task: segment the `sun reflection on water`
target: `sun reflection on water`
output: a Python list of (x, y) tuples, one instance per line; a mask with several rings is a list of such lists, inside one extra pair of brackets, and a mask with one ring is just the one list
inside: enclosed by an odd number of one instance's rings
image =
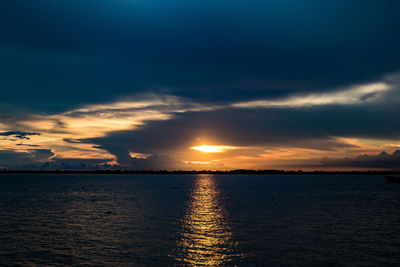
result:
[(176, 260), (188, 265), (192, 265), (217, 266), (222, 265), (230, 261), (233, 254), (233, 249), (234, 245), (232, 239), (232, 234), (226, 219), (226, 213), (221, 201), (221, 194), (215, 180), (215, 176), (203, 175), (196, 179), (191, 195), (191, 200), (182, 223), (182, 228), (181, 237), (177, 244), (179, 251), (176, 256)]

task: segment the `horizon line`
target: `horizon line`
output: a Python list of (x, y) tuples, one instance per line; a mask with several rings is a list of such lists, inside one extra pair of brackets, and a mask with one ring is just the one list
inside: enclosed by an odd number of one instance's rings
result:
[(400, 170), (367, 170), (363, 171), (357, 170), (346, 170), (348, 171), (341, 170), (333, 171), (315, 170), (311, 171), (295, 170), (285, 170), (267, 169), (263, 170), (247, 169), (223, 170), (154, 170), (87, 170), (18, 170), (14, 170), (0, 169), (0, 174), (61, 174), (229, 174), (272, 174), (340, 174), (400, 174)]

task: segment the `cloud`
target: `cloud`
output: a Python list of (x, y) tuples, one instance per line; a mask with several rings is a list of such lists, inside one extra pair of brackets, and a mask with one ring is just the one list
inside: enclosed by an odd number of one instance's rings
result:
[[(113, 102), (83, 105), (64, 112), (52, 114), (32, 114), (23, 118), (9, 119), (2, 135), (13, 138), (0, 140), (0, 147), (4, 150), (26, 152), (29, 147), (37, 146), (53, 151), (57, 158), (96, 159), (106, 162), (115, 160), (123, 166), (133, 165), (131, 154), (160, 155), (168, 155), (182, 162), (205, 162), (210, 160), (203, 158), (196, 158), (187, 151), (192, 147), (204, 145), (236, 148), (219, 154), (226, 155), (260, 156), (262, 150), (281, 147), (311, 149), (322, 151), (345, 151), (367, 146), (345, 141), (343, 138), (352, 138), (389, 139), (395, 142), (400, 139), (397, 128), (400, 123), (399, 118), (391, 115), (400, 112), (399, 107), (395, 100), (399, 92), (398, 74), (369, 83), (357, 85), (343, 89), (336, 89), (328, 93), (298, 95), (292, 96), (285, 100), (267, 100), (276, 104), (263, 106), (242, 105), (238, 103), (222, 104), (205, 104), (176, 96), (155, 94), (134, 96)], [(14, 136), (18, 136), (25, 143), (15, 143)], [(384, 122), (387, 117), (391, 117), (391, 124)], [(211, 160), (218, 159), (212, 155)], [(139, 166), (144, 161), (138, 161)]]
[(191, 162), (184, 162), (177, 160), (170, 156), (166, 155), (157, 155), (157, 154), (142, 158), (130, 157), (128, 162), (120, 166), (113, 158), (103, 159), (71, 158), (62, 158), (56, 157), (52, 151), (43, 149), (30, 149), (28, 152), (21, 152), (0, 150), (0, 168), (34, 170), (89, 170), (112, 169), (146, 170), (185, 170), (196, 169), (200, 167), (204, 169), (217, 169), (215, 168), (223, 169), (223, 165), (210, 162), (203, 163)]
[(302, 107), (306, 107), (337, 104), (335, 105), (350, 105), (359, 104), (375, 100), (380, 95), (391, 88), (387, 83), (381, 82), (379, 83), (374, 83), (352, 87), (347, 89), (324, 93), (316, 93), (305, 95), (301, 95), (291, 96), (287, 98), (278, 100), (259, 100), (239, 103), (231, 105), (234, 107), (243, 108), (268, 108), (291, 107), (295, 108)]
[(142, 158), (131, 158), (131, 159), (128, 166), (125, 166), (131, 169), (142, 170), (177, 170), (188, 169), (184, 166), (185, 164), (169, 156), (165, 155), (158, 155), (156, 154), (144, 159)]
[[(400, 55), (398, 51), (400, 40), (397, 30), (400, 24), (397, 12), (400, 4), (396, 1), (377, 2), (373, 1), (330, 1), (322, 3), (315, 1), (263, 1), (256, 1), (250, 4), (245, 1), (210, 1), (194, 2), (169, 0), (165, 1), (98, 1), (60, 0), (45, 4), (22, 0), (23, 5), (4, 0), (0, 2), (0, 24), (10, 26), (5, 28), (0, 39), (0, 68), (4, 71), (0, 84), (2, 91), (2, 101), (13, 107), (10, 114), (23, 108), (28, 111), (54, 113), (73, 109), (86, 103), (100, 103), (132, 94), (149, 93), (176, 95), (203, 103), (222, 103), (245, 102), (257, 99), (285, 98), (290, 95), (319, 93), (358, 83), (366, 83), (380, 76), (399, 70)], [(8, 109), (1, 105), (1, 111)]]
[(219, 170), (230, 169), (219, 162), (213, 161), (182, 161), (178, 160), (171, 156), (163, 154), (155, 154), (145, 158), (143, 157), (131, 157), (129, 161), (125, 164), (119, 167), (124, 169), (143, 170), (200, 170)]
[(0, 168), (17, 169), (22, 169), (33, 170), (37, 169), (46, 170), (64, 170), (68, 169), (75, 170), (88, 170), (107, 169), (111, 169), (119, 166), (113, 162), (113, 158), (103, 159), (70, 158), (62, 158), (56, 157), (52, 151), (47, 149), (30, 149), (23, 151), (0, 150)]
[(18, 146), (33, 147), (40, 147), (40, 145), (28, 144), (19, 143), (14, 145)]
[(51, 150), (45, 149), (30, 149), (25, 152), (12, 151), (8, 150), (0, 150), (0, 166), (11, 169), (16, 168), (20, 169), (21, 168), (28, 168), (36, 166), (41, 165), (51, 160), (54, 154)]
[(52, 170), (89, 170), (110, 169), (119, 168), (119, 165), (114, 163), (112, 158), (106, 159), (97, 159), (75, 158), (63, 158), (54, 157), (52, 160), (36, 167), (37, 169)]
[[(128, 130), (112, 132), (103, 137), (84, 139), (80, 141), (98, 144), (102, 148), (115, 155), (119, 163), (127, 165), (130, 160), (129, 152), (148, 154), (165, 154), (172, 155), (182, 161), (208, 161), (210, 158), (197, 158), (188, 151), (191, 147), (204, 145), (227, 146), (256, 149), (241, 149), (220, 154), (221, 158), (245, 156), (254, 157), (260, 157), (260, 150), (273, 148), (302, 149), (310, 149), (315, 151), (311, 160), (316, 160), (318, 155), (334, 155), (347, 154), (352, 155), (357, 152), (368, 151), (375, 151), (386, 146), (390, 149), (400, 140), (400, 118), (392, 115), (400, 112), (399, 106), (395, 103), (391, 104), (376, 101), (355, 105), (341, 105), (332, 107), (331, 105), (320, 105), (309, 107), (291, 107), (242, 109), (238, 108), (219, 108), (209, 111), (195, 112), (191, 111), (176, 114), (168, 120), (152, 121), (132, 130)], [(264, 159), (265, 164), (272, 161), (269, 159)], [(285, 156), (281, 153), (275, 157)], [(391, 123), (385, 120), (390, 117)], [(358, 142), (365, 139), (370, 141)], [(252, 159), (245, 159), (243, 163)], [(211, 159), (217, 159), (213, 155)]]
[(369, 155), (365, 154), (354, 158), (323, 158), (321, 167), (344, 167), (351, 168), (380, 169), (395, 170), (400, 171), (400, 150), (396, 150), (391, 154), (384, 152), (379, 153), (381, 154), (375, 155)]
[[(105, 159), (115, 157), (94, 143), (81, 142), (84, 139), (102, 137), (112, 132), (124, 130), (133, 130), (146, 124), (153, 121), (164, 120), (168, 120), (172, 118), (177, 114), (193, 111), (211, 110), (215, 107), (211, 105), (197, 104), (181, 98), (166, 95), (141, 95), (115, 102), (85, 105), (65, 112), (53, 114), (32, 114), (23, 118), (8, 119), (8, 127), (16, 130), (3, 132), (2, 135), (10, 138), (0, 140), (0, 148), (17, 150), (23, 146), (27, 147), (38, 146), (51, 149), (56, 153), (58, 157), (67, 158), (101, 158)], [(23, 139), (26, 141), (20, 144), (14, 143), (19, 139)], [(28, 129), (33, 132), (27, 132)]]
[[(203, 112), (188, 112), (176, 115), (169, 120), (152, 122), (132, 130), (118, 131), (111, 133), (104, 137), (92, 138), (81, 141), (96, 143), (113, 153), (120, 154), (114, 150), (118, 147), (122, 150), (130, 149), (135, 152), (148, 154), (157, 153), (165, 153), (171, 150), (177, 150), (205, 144), (210, 145), (241, 146), (290, 146), (328, 150), (340, 147), (343, 142), (334, 137), (355, 137), (377, 139), (383, 138), (396, 140), (400, 139), (399, 130), (400, 118), (390, 115), (400, 111), (397, 105), (384, 107), (367, 104), (358, 106), (341, 106), (333, 108), (329, 106), (318, 106), (305, 108), (253, 109), (225, 109)], [(384, 121), (386, 117), (391, 117), (391, 122)], [(198, 143), (197, 138), (201, 139)]]
[(29, 132), (15, 131), (9, 131), (5, 132), (0, 132), (0, 136), (5, 136), (18, 139), (25, 139), (29, 140), (30, 139), (29, 136), (38, 135), (40, 135), (40, 133)]

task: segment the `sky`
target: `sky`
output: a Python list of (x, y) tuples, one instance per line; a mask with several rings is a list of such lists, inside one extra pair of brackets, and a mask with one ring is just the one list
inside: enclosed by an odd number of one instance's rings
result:
[(5, 0), (0, 2), (0, 168), (15, 169), (123, 169), (218, 170), (243, 169), (325, 170), (400, 170), (400, 29), (399, 1), (376, 0), (229, 0), (191, 0)]

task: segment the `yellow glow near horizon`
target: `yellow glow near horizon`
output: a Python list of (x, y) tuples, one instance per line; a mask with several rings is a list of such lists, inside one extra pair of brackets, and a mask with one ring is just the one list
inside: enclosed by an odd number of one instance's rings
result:
[(225, 152), (225, 150), (234, 149), (237, 147), (229, 146), (221, 146), (215, 145), (211, 146), (207, 145), (203, 145), (199, 146), (195, 146), (190, 148), (192, 149), (203, 152), (210, 153), (216, 153)]

